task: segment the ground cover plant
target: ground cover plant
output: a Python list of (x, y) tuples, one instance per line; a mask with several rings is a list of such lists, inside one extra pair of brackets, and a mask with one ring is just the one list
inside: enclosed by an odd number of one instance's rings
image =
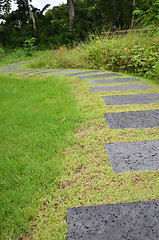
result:
[(40, 200), (49, 192), (53, 195), (59, 181), (63, 168), (63, 161), (61, 153), (67, 146), (72, 144), (71, 135), (75, 133), (74, 131), (82, 120), (82, 111), (79, 111), (75, 98), (71, 93), (72, 87), (64, 77), (26, 78), (25, 77), (17, 78), (5, 75), (5, 76), (0, 75), (0, 80), (1, 84), (0, 95), (1, 114), (0, 115), (1, 123), (0, 127), (1, 137), (1, 148), (0, 187), (1, 191), (0, 216), (1, 228), (0, 239), (21, 239), (30, 225), (30, 221), (33, 223), (40, 205)]
[(159, 62), (159, 33), (158, 28), (153, 31), (146, 31), (139, 34), (137, 32), (131, 33), (124, 35), (112, 35), (110, 36), (106, 35), (103, 37), (97, 35), (93, 36), (91, 41), (89, 38), (89, 41), (81, 44), (73, 49), (69, 49), (64, 46), (59, 48), (58, 50), (54, 50), (45, 52), (29, 65), (32, 67), (39, 68), (65, 67), (66, 68), (71, 67), (75, 68), (80, 67), (94, 69), (101, 69), (114, 71), (118, 71), (126, 73), (132, 73), (138, 76), (142, 76), (151, 78), (158, 79), (159, 75), (158, 76), (159, 68), (158, 70)]

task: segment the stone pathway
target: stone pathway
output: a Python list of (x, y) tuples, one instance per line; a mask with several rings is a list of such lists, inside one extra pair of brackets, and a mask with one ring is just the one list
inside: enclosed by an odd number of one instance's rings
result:
[[(68, 225), (67, 240), (122, 240), (155, 240), (159, 239), (159, 200), (153, 201), (119, 204), (114, 204), (98, 206), (82, 207), (69, 208), (67, 214), (67, 221)], [(115, 173), (121, 173), (127, 171), (132, 172), (136, 171), (159, 170), (159, 140), (152, 141), (131, 142), (121, 143), (104, 144), (109, 157), (109, 160)], [(148, 110), (150, 111), (117, 112), (103, 114), (110, 129), (137, 128), (148, 128), (159, 127), (159, 110)], [(142, 84), (140, 80), (135, 78), (125, 78), (118, 74), (114, 73), (98, 74), (79, 76), (79, 74), (73, 75), (82, 80), (86, 79), (93, 85), (111, 84), (128, 82), (128, 85), (119, 85), (94, 87), (90, 87), (90, 92), (94, 94), (100, 92), (121, 91), (147, 89), (153, 89), (146, 84)], [(159, 93), (152, 93), (148, 94), (137, 94), (121, 95), (102, 97), (106, 105), (110, 105), (145, 104), (154, 103), (159, 101)], [(116, 77), (114, 79), (108, 77)]]
[[(68, 209), (67, 218), (68, 227), (67, 240), (122, 240), (159, 240), (159, 200), (153, 200), (153, 201), (118, 204), (111, 204), (100, 206), (81, 207)], [(118, 143), (104, 144), (109, 157), (109, 160), (115, 173), (121, 173), (127, 171), (131, 172), (136, 171), (159, 170), (159, 140), (155, 140), (151, 141), (132, 142), (122, 143)], [(105, 73), (102, 71), (84, 71), (80, 69), (75, 69), (41, 70), (23, 69), (22, 67), (26, 62), (0, 67), (0, 73), (48, 74), (53, 75), (65, 75), (69, 77), (76, 77), (80, 80), (88, 80), (92, 85), (103, 84), (130, 83), (127, 85), (118, 85), (108, 86), (90, 87), (90, 92), (93, 94), (100, 92), (121, 91), (147, 89), (153, 89), (146, 84), (142, 84), (140, 80), (135, 78), (124, 78), (121, 74), (113, 73)], [(110, 129), (135, 128), (147, 128), (159, 127), (159, 109), (156, 110), (108, 113), (104, 114), (106, 122)], [(119, 95), (113, 96), (103, 96), (103, 99), (106, 105), (110, 105), (145, 104), (154, 103), (159, 101), (159, 93)]]

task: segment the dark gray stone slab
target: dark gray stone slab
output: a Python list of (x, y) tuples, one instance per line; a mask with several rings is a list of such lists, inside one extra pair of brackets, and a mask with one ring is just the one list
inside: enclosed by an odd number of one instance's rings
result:
[(100, 78), (108, 77), (119, 76), (123, 76), (121, 74), (113, 73), (106, 73), (102, 74), (98, 74), (85, 76), (78, 77), (78, 78), (83, 80), (84, 79), (90, 79), (95, 78), (93, 79)]
[(54, 75), (64, 75), (70, 73), (83, 71), (79, 69), (72, 69), (74, 70), (69, 70), (61, 72), (51, 74)]
[(24, 73), (27, 75), (30, 74), (34, 73), (37, 74), (40, 72), (37, 70), (30, 70)]
[(134, 78), (113, 78), (115, 79), (110, 79), (96, 80), (92, 80), (88, 81), (92, 84), (96, 84), (94, 85), (100, 84), (115, 83), (130, 82), (135, 82), (133, 81), (137, 82), (141, 80)]
[(18, 72), (22, 72), (29, 71), (29, 69), (25, 69), (18, 68), (14, 69), (6, 69), (6, 71)]
[(87, 71), (79, 73), (70, 74), (66, 75), (71, 77), (72, 76), (85, 75), (93, 73), (101, 73), (104, 71), (95, 70), (93, 71)]
[(8, 66), (15, 65), (21, 65), (26, 64), (31, 61), (25, 61), (23, 62), (17, 63), (13, 63), (10, 65)]
[(38, 74), (45, 74), (57, 72), (63, 71), (65, 69), (59, 69), (57, 70), (48, 70), (38, 71), (37, 75)]
[(105, 147), (107, 151), (109, 156), (109, 160), (112, 166), (115, 173), (121, 173), (127, 171), (131, 171), (131, 172), (135, 171), (139, 171), (154, 170), (154, 171), (159, 170), (159, 140), (154, 140), (152, 141), (132, 142), (121, 143), (117, 143), (105, 144)]
[(129, 85), (124, 85), (112, 86), (108, 86), (94, 87), (90, 87), (90, 92), (92, 93), (101, 92), (116, 91), (134, 90), (147, 89), (151, 89), (151, 87), (145, 84), (131, 84)]
[(5, 70), (13, 71), (17, 70), (21, 70), (21, 68), (5, 68)]
[(113, 204), (96, 206), (84, 207), (72, 208), (68, 209), (67, 216), (68, 229), (67, 236), (67, 240), (159, 240), (159, 200), (151, 200), (153, 201), (141, 202), (129, 203)]
[(27, 72), (30, 72), (32, 70), (26, 69), (21, 69), (17, 70), (12, 70), (12, 72), (18, 73), (25, 72), (23, 73)]
[(135, 129), (142, 128), (148, 128), (159, 127), (159, 110), (148, 110), (146, 111), (136, 111), (126, 112), (108, 113), (104, 114), (105, 119), (106, 117), (106, 122), (110, 129), (114, 129), (133, 128), (137, 128)]
[(137, 104), (145, 104), (157, 102), (159, 101), (159, 93), (152, 93), (148, 94), (137, 94), (125, 95), (109, 96), (105, 96), (101, 98), (103, 98), (106, 105), (120, 105)]
[[(24, 71), (23, 69), (17, 68), (3, 68), (5, 69), (1, 69), (1, 71), (6, 72), (11, 72)], [(26, 69), (25, 68), (25, 70), (26, 70)]]

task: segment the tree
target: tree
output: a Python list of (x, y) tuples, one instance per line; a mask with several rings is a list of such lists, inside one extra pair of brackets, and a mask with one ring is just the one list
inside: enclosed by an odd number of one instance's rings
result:
[(72, 28), (74, 22), (75, 14), (73, 2), (72, 0), (67, 0), (68, 9), (69, 13), (69, 18), (70, 28)]
[(30, 17), (32, 19), (33, 25), (34, 30), (36, 30), (36, 27), (35, 18), (32, 11), (31, 10), (29, 2), (29, 0), (24, 0), (26, 1), (26, 5), (27, 5)]
[[(134, 26), (134, 13), (132, 13), (131, 24), (131, 28), (135, 27)], [(134, 2), (132, 2), (133, 8), (133, 12), (135, 10), (136, 2), (135, 0), (131, 0)]]

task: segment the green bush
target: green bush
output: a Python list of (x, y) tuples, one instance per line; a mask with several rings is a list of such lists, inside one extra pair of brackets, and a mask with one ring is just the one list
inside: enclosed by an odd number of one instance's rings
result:
[(156, 77), (157, 72), (156, 69), (156, 64), (159, 60), (159, 56), (158, 47), (159, 49), (158, 33), (153, 34), (147, 33), (139, 35), (135, 33), (130, 33), (130, 34), (122, 36), (105, 37), (104, 39), (100, 38), (97, 38), (89, 43), (86, 48), (86, 50), (83, 54), (85, 59), (91, 68), (100, 68), (108, 70), (128, 72), (129, 73), (134, 73), (141, 76), (148, 77)]

